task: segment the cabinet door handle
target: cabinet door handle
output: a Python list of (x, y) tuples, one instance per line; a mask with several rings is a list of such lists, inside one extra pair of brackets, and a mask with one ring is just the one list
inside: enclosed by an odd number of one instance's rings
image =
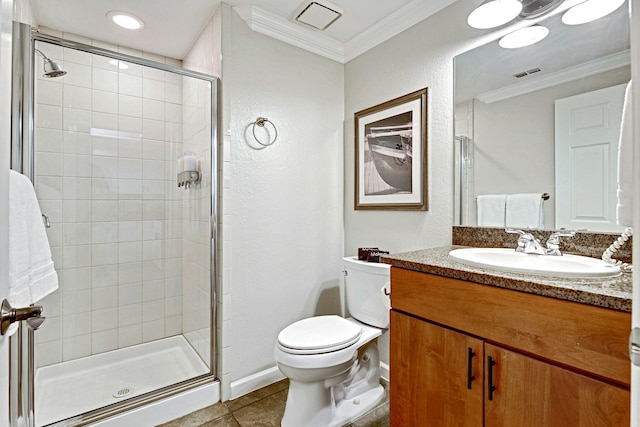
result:
[(496, 364), (495, 360), (490, 356), (488, 356), (488, 400), (492, 401), (493, 399), (494, 392), (496, 391), (496, 387), (494, 384), (493, 369)]
[(470, 391), (472, 388), (472, 383), (475, 379), (475, 376), (473, 376), (473, 366), (472, 362), (473, 358), (476, 354), (473, 350), (473, 349), (469, 347), (468, 350), (467, 376), (467, 387)]

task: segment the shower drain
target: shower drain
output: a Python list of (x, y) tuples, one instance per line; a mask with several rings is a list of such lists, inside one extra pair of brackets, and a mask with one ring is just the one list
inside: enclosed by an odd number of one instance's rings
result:
[(133, 393), (134, 392), (134, 388), (132, 387), (125, 387), (115, 392), (112, 396), (115, 398), (120, 398), (125, 397)]

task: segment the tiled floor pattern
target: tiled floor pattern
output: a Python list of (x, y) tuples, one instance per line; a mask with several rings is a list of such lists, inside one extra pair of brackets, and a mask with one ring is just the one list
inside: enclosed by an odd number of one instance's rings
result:
[[(231, 401), (217, 403), (213, 405), (162, 425), (158, 427), (280, 427), (280, 423), (284, 410), (287, 396), (288, 380), (283, 380)], [(389, 427), (389, 415), (388, 396), (374, 409), (345, 427)]]

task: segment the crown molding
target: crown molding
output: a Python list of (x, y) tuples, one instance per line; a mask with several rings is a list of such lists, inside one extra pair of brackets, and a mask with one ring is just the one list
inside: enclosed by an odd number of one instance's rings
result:
[(411, 27), (436, 13), (455, 2), (457, 0), (414, 0), (392, 13), (352, 39), (345, 43), (344, 50), (345, 63)]
[(479, 94), (476, 98), (485, 103), (491, 103), (543, 89), (576, 80), (593, 75), (623, 67), (630, 64), (630, 50), (626, 50), (621, 52), (609, 55), (599, 59), (591, 61), (571, 67), (543, 76), (533, 78), (524, 82), (511, 85), (495, 90), (486, 92)]
[(340, 63), (344, 63), (344, 47), (342, 43), (331, 38), (284, 19), (272, 13), (251, 5), (237, 6), (233, 8), (252, 30), (328, 58)]
[(252, 30), (328, 58), (341, 63), (346, 63), (374, 47), (438, 12), (457, 0), (413, 0), (404, 6), (392, 13), (346, 43), (342, 43), (334, 39), (304, 27), (258, 7), (250, 5), (237, 6), (233, 8)]

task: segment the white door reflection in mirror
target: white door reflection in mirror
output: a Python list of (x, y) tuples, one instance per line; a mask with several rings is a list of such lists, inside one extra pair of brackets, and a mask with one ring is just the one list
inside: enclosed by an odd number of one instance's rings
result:
[(580, 229), (588, 229), (594, 231), (603, 231), (624, 230), (616, 222), (617, 153), (626, 83), (566, 98), (555, 100), (555, 135), (556, 211), (555, 228)]

